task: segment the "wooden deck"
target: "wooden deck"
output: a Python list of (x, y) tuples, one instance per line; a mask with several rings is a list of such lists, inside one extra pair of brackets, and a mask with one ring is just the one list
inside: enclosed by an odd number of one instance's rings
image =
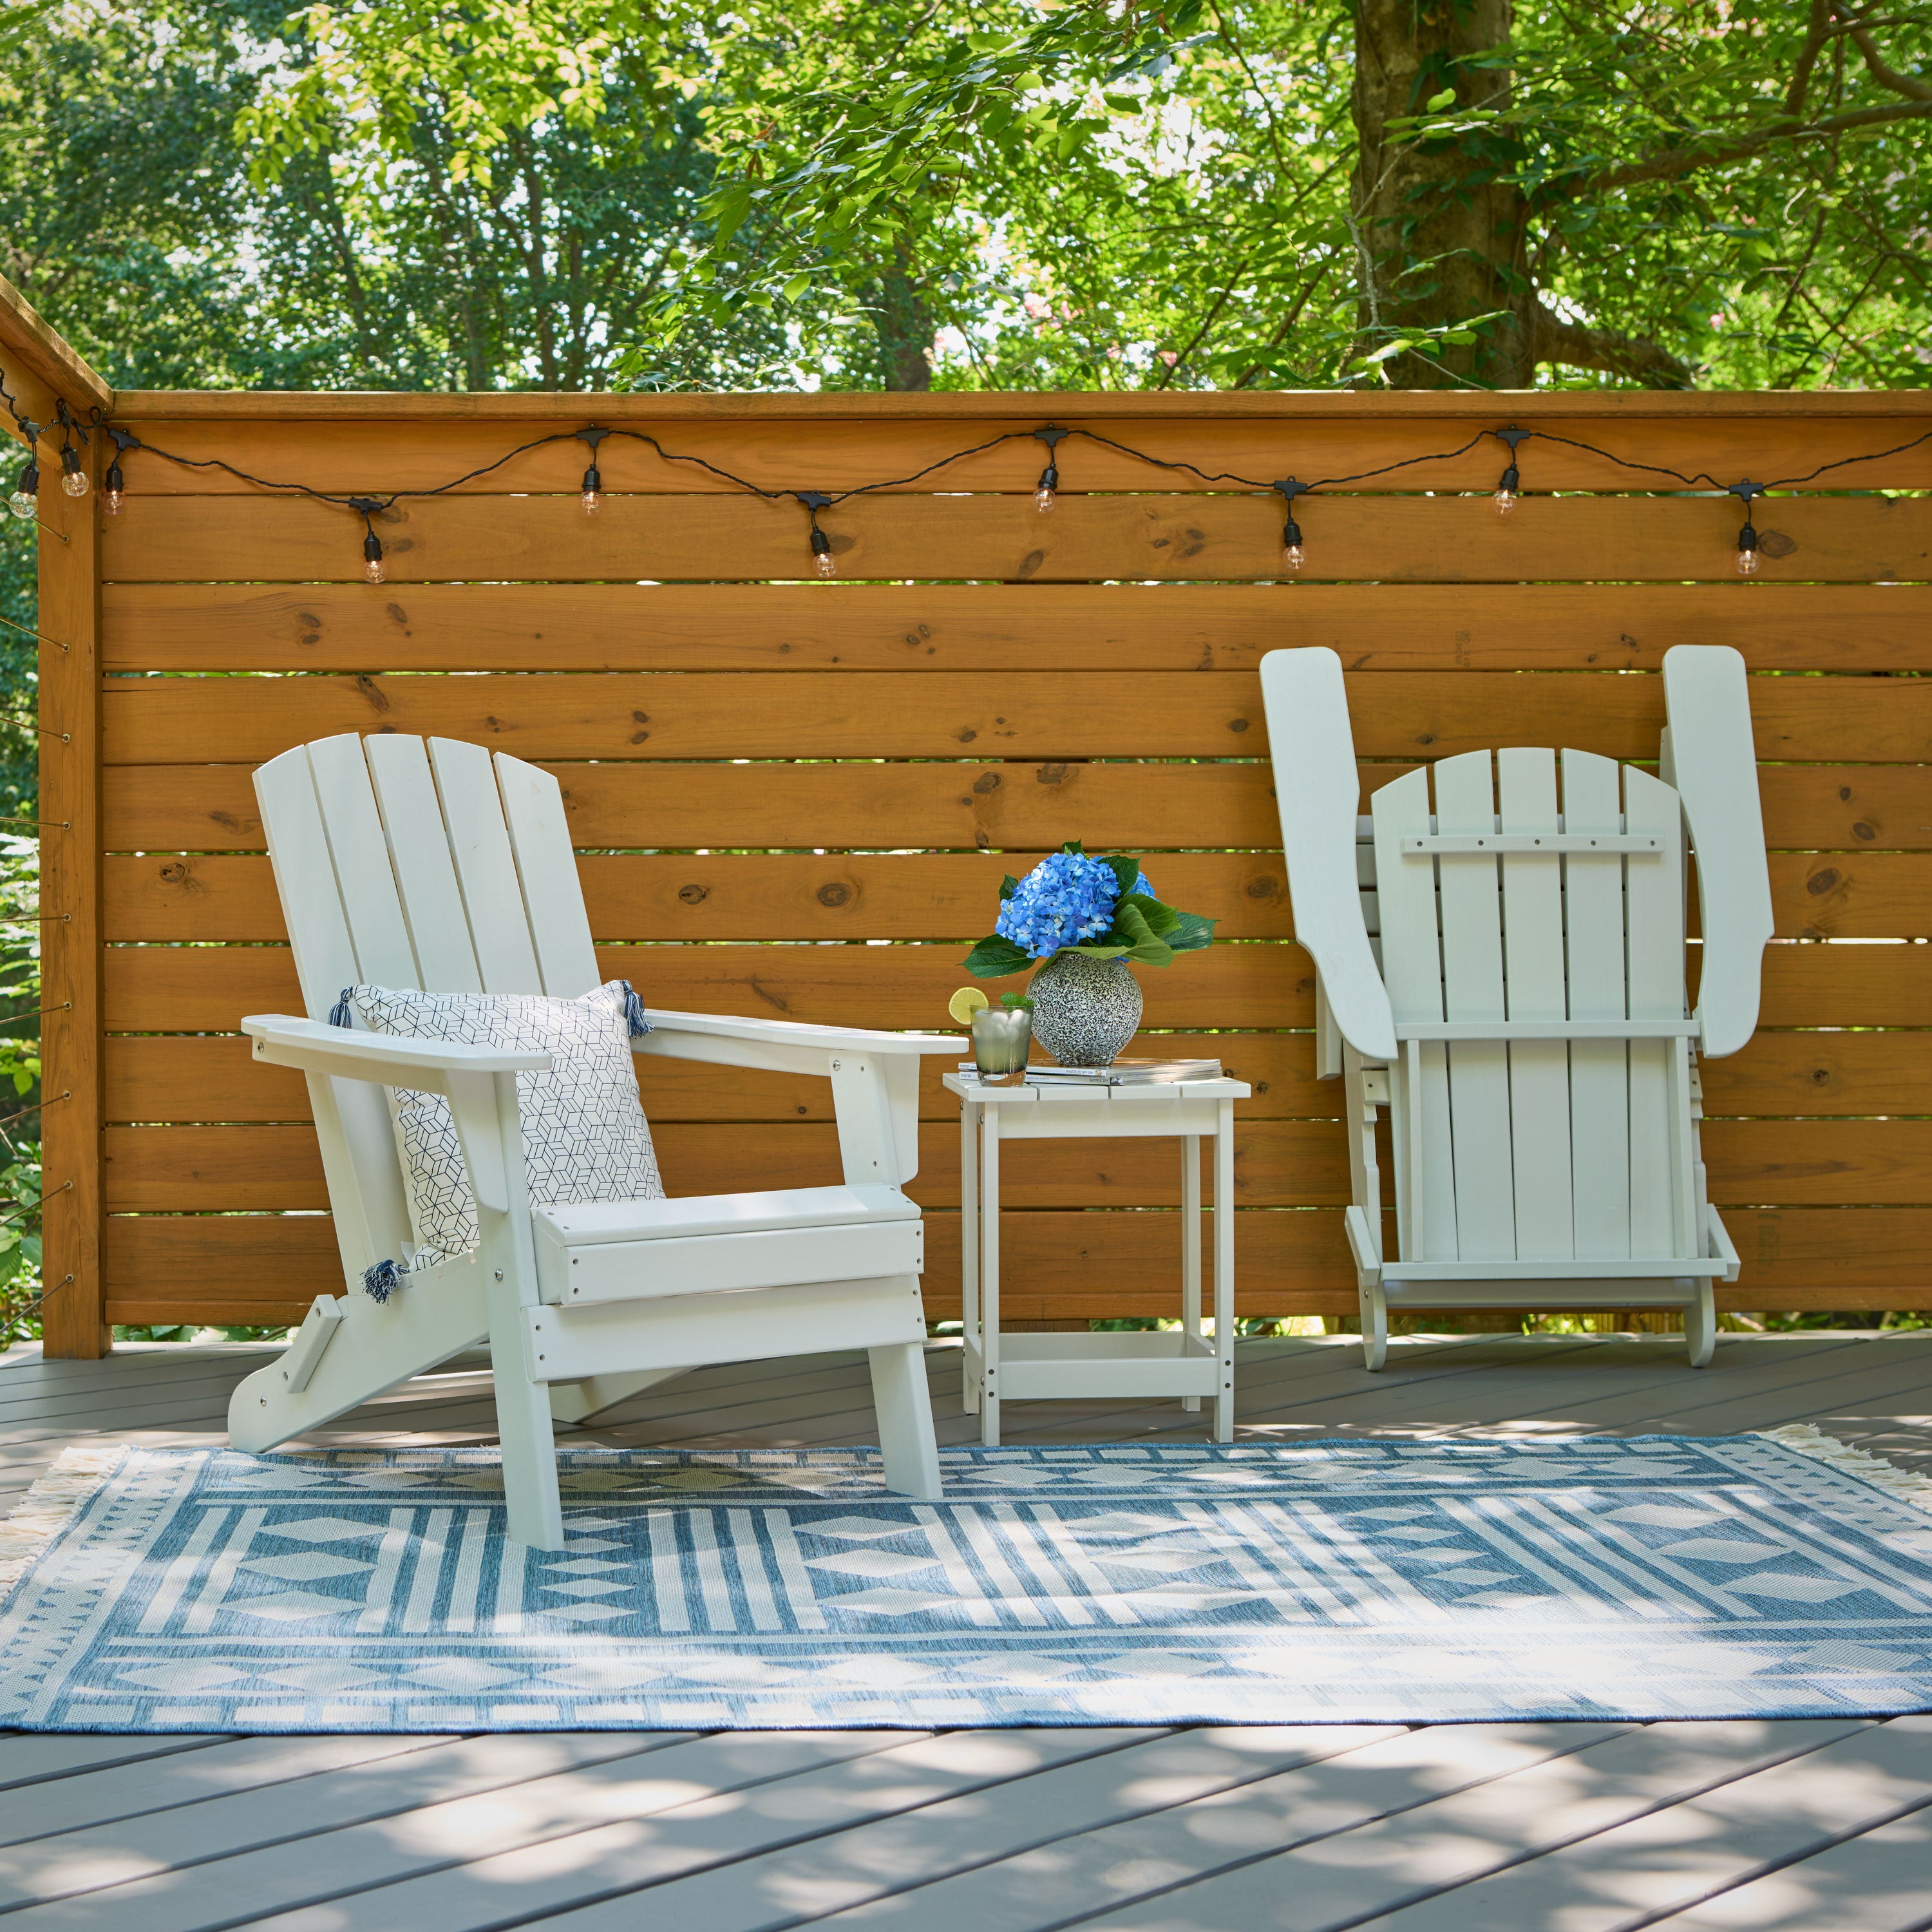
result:
[[(245, 1924), (292, 1932), (460, 1932), (536, 1924), (565, 1932), (767, 1932), (806, 1923), (872, 1932), (1272, 1932), (1372, 1926), (1393, 1932), (1905, 1932), (1932, 1926), (1932, 1718), (1861, 1720), (1244, 1729), (193, 1738), (0, 1736), (0, 1913), (23, 1931), (201, 1932)], [(1241, 1348), (1239, 1414), (1249, 1440), (1359, 1434), (1730, 1433), (1803, 1420), (1904, 1462), (1932, 1466), (1932, 1335), (1723, 1337), (1713, 1370), (1694, 1374), (1669, 1338), (1466, 1338), (1394, 1344), (1388, 1372), (1370, 1378), (1347, 1342), (1268, 1342)], [(264, 1353), (248, 1346), (148, 1346), (95, 1364), (0, 1360), (0, 1485), (17, 1492), (66, 1444), (101, 1436), (154, 1444), (220, 1441), (228, 1390)], [(862, 1360), (827, 1358), (693, 1373), (620, 1412), (588, 1439), (688, 1448), (862, 1441), (872, 1423)], [(419, 1379), (319, 1438), (335, 1444), (488, 1442), (492, 1417), (483, 1378), (456, 1373)], [(1201, 1421), (1173, 1404), (1011, 1407), (1010, 1442), (1200, 1435)], [(974, 1439), (958, 1407), (956, 1351), (930, 1356), (943, 1442)]]

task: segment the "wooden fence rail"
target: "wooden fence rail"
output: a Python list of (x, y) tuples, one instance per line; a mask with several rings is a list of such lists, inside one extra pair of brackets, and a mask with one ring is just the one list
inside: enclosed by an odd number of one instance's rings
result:
[[(582, 446), (547, 446), (446, 499), (405, 500), (378, 520), (390, 581), (362, 584), (359, 519), (136, 453), (118, 518), (50, 495), (44, 619), (70, 644), (42, 662), (45, 715), (72, 736), (46, 754), (50, 909), (73, 916), (49, 943), (50, 985), (77, 1004), (48, 1034), (49, 1184), (77, 1184), (49, 1216), (50, 1347), (90, 1353), (110, 1322), (281, 1322), (340, 1278), (302, 1083), (244, 1064), (238, 1016), (297, 1000), (248, 776), (257, 762), (330, 731), (419, 731), (471, 738), (550, 766), (565, 785), (602, 964), (657, 1004), (898, 1027), (940, 1024), (968, 942), (991, 927), (1000, 876), (1066, 838), (1140, 850), (1162, 892), (1220, 920), (1225, 945), (1147, 974), (1144, 1051), (1216, 1053), (1256, 1087), (1239, 1134), (1240, 1307), (1253, 1315), (1353, 1310), (1340, 1214), (1347, 1171), (1331, 1088), (1314, 1078), (1309, 964), (1293, 944), (1256, 667), (1269, 648), (1320, 642), (1342, 652), (1370, 786), (1465, 748), (1522, 742), (1654, 758), (1663, 651), (1680, 641), (1733, 644), (1750, 661), (1778, 922), (1758, 1038), (1706, 1078), (1709, 1183), (1746, 1258), (1736, 1309), (1932, 1306), (1932, 444), (1758, 508), (1763, 569), (1738, 580), (1734, 498), (1647, 494), (1628, 471), (1551, 442), (1528, 446), (1527, 500), (1505, 520), (1490, 506), (1502, 446), (1303, 501), (1309, 581), (1280, 581), (1280, 500), (1156, 470), (1080, 439), (1062, 446), (1063, 499), (1049, 517), (1029, 501), (1040, 451), (1029, 439), (824, 514), (841, 579), (811, 583), (803, 512), (728, 490), (632, 442), (605, 444), (604, 509), (587, 519), (575, 500)], [(778, 488), (838, 488), (910, 472), (970, 441), (1058, 419), (1208, 470), (1320, 477), (1443, 448), (1513, 421), (1720, 478), (1791, 473), (1932, 428), (1932, 398), (1880, 396), (398, 398), (138, 395), (106, 405), (147, 442), (267, 476), (370, 493), (431, 485), (544, 432), (616, 422)], [(1007, 1243), (1010, 1312), (1035, 1319), (1171, 1312), (1178, 1179), (1160, 1150), (1066, 1144), (1015, 1177)], [(647, 1064), (645, 1095), (673, 1191), (813, 1184), (836, 1174), (828, 1096), (808, 1081)], [(922, 1096), (930, 1314), (958, 1307), (956, 1137), (935, 1077)], [(82, 402), (74, 375), (0, 330), (0, 365)]]

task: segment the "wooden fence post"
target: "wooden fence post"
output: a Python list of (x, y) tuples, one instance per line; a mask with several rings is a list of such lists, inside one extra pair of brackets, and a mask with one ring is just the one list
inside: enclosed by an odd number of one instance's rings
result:
[[(62, 489), (58, 429), (41, 436), (38, 629), (44, 640), (38, 651), (42, 965), (43, 1330), (44, 1353), (50, 1358), (97, 1358), (110, 1347), (102, 1271), (101, 848), (98, 492), (73, 499)], [(28, 416), (44, 424), (53, 416), (57, 398), (80, 419), (112, 404), (112, 391), (58, 340), (10, 286), (0, 281), (0, 344), (12, 388)], [(106, 464), (106, 434), (94, 428), (81, 454), (91, 483), (97, 485)]]

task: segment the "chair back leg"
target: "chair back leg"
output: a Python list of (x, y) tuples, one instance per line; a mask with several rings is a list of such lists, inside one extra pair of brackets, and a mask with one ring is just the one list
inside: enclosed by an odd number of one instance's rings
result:
[(1690, 1365), (1696, 1369), (1708, 1366), (1714, 1354), (1717, 1329), (1713, 1282), (1707, 1277), (1697, 1280), (1686, 1280), (1679, 1284), (1690, 1292), (1695, 1298), (1684, 1309), (1684, 1322)]
[(1385, 1293), (1379, 1284), (1362, 1285), (1358, 1292), (1365, 1370), (1371, 1372), (1379, 1371), (1385, 1364), (1388, 1337), (1388, 1322)]

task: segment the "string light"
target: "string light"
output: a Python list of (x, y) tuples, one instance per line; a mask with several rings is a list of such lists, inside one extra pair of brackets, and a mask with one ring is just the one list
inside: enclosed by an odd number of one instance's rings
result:
[(577, 439), (587, 444), (590, 461), (584, 472), (581, 485), (581, 506), (586, 516), (595, 516), (602, 506), (602, 481), (598, 465), (600, 443), (611, 433), (607, 429), (594, 425), (575, 432)]
[[(819, 512), (862, 496), (908, 489), (934, 473), (1008, 442), (1033, 439), (1045, 444), (1049, 457), (1033, 496), (1038, 511), (1054, 507), (1060, 479), (1058, 445), (1070, 436), (1091, 442), (1153, 467), (1281, 496), (1287, 512), (1282, 530), (1282, 568), (1298, 573), (1306, 566), (1306, 544), (1294, 509), (1298, 496), (1319, 490), (1360, 483), (1418, 466), (1455, 461), (1493, 436), (1507, 443), (1510, 457), (1494, 495), (1496, 510), (1506, 517), (1520, 499), (1520, 446), (1538, 439), (1586, 452), (1627, 470), (1668, 478), (1688, 490), (1716, 490), (1741, 497), (1747, 518), (1737, 539), (1737, 569), (1744, 576), (1756, 574), (1760, 560), (1760, 539), (1749, 519), (1754, 500), (1773, 490), (1802, 486), (1833, 470), (1902, 454), (1932, 441), (1932, 429), (1895, 446), (1828, 460), (1803, 476), (1727, 484), (1705, 472), (1690, 476), (1666, 466), (1645, 463), (1555, 430), (1481, 428), (1456, 448), (1422, 453), (1358, 472), (1303, 482), (1292, 477), (1270, 482), (1231, 472), (1211, 472), (1186, 460), (1160, 458), (1094, 430), (1054, 425), (1006, 430), (936, 459), (909, 476), (856, 484), (834, 494), (766, 486), (694, 454), (667, 448), (647, 431), (592, 424), (580, 430), (554, 431), (518, 444), (490, 462), (442, 484), (370, 496), (346, 496), (296, 481), (256, 476), (223, 459), (189, 458), (140, 441), (130, 433), (110, 429), (118, 449), (104, 480), (110, 513), (118, 512), (125, 493), (118, 458), (136, 448), (186, 469), (219, 470), (258, 488), (289, 492), (355, 512), (364, 519), (364, 578), (374, 584), (386, 580), (383, 547), (373, 520), (405, 496), (438, 496), (493, 472), (526, 452), (573, 439), (586, 443), (592, 457), (582, 484), (583, 508), (594, 516), (602, 500), (602, 481), (597, 460), (601, 442), (614, 436), (646, 445), (668, 464), (688, 466), (766, 502), (791, 496), (809, 512), (808, 543), (817, 574), (828, 579), (838, 574), (830, 538), (819, 523)], [(67, 431), (88, 441), (88, 427), (56, 404), (63, 430), (63, 485), (75, 495), (86, 495), (89, 484)], [(38, 471), (30, 460), (7, 506), (22, 518), (35, 514)], [(39, 428), (26, 420), (0, 383), (0, 395), (30, 448)], [(97, 409), (92, 424), (104, 428)]]
[(1763, 494), (1763, 488), (1746, 479), (1728, 487), (1727, 493), (1739, 497), (1744, 507), (1744, 520), (1738, 535), (1736, 568), (1741, 575), (1754, 575), (1759, 568), (1759, 536), (1751, 521), (1753, 500)]
[[(62, 471), (61, 485), (64, 494), (74, 500), (86, 497), (92, 487), (72, 439), (77, 434), (82, 447), (92, 444), (88, 428), (71, 415), (64, 400), (56, 398), (56, 416), (62, 433), (62, 445), (60, 454)], [(94, 421), (99, 422), (99, 411), (96, 410)]]
[(31, 455), (16, 480), (15, 488), (8, 500), (8, 508), (14, 517), (22, 520), (33, 519), (37, 514), (39, 472), (36, 460)]
[(1293, 511), (1296, 499), (1314, 487), (1292, 478), (1276, 482), (1271, 486), (1283, 499), (1287, 513), (1283, 532), (1283, 563), (1289, 571), (1298, 572), (1302, 570), (1305, 560), (1302, 532)]
[(124, 505), (124, 480), (119, 458), (130, 449), (140, 447), (139, 439), (131, 432), (110, 428), (107, 432), (116, 444), (116, 452), (104, 477), (104, 503), (108, 514), (121, 514)]
[(1035, 510), (1042, 514), (1050, 512), (1054, 508), (1060, 474), (1057, 466), (1057, 447), (1059, 442), (1071, 433), (1067, 429), (1051, 425), (1032, 431), (1034, 436), (1047, 446), (1048, 461), (1040, 476), (1033, 499)]
[(374, 529), (374, 515), (386, 507), (380, 500), (365, 497), (352, 497), (348, 500), (349, 507), (362, 514), (365, 524), (365, 537), (363, 546), (364, 580), (371, 584), (382, 584), (387, 576), (383, 562), (384, 546)]
[(1516, 459), (1518, 445), (1535, 433), (1512, 426), (1492, 433), (1509, 448), (1509, 461), (1502, 476), (1492, 500), (1498, 515), (1507, 516), (1512, 512), (1520, 498), (1520, 477)]
[(791, 493), (808, 511), (810, 518), (809, 542), (814, 559), (817, 573), (822, 578), (830, 579), (836, 574), (836, 565), (832, 554), (830, 537), (818, 524), (818, 511), (832, 506), (836, 500), (824, 493), (812, 490)]

